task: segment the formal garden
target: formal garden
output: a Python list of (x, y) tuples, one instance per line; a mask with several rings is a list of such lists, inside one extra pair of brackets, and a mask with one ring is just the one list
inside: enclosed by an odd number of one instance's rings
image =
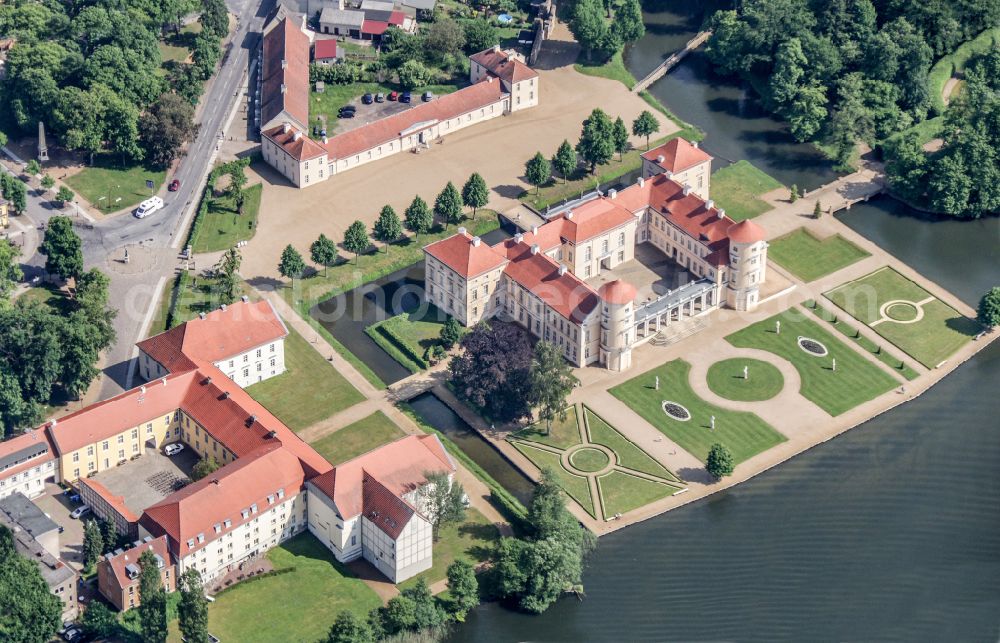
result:
[(727, 215), (737, 222), (755, 217), (771, 209), (771, 205), (759, 198), (761, 195), (784, 187), (781, 183), (746, 160), (742, 160), (719, 169), (712, 174), (710, 188), (711, 194), (718, 207), (725, 209)]
[(885, 267), (864, 277), (829, 291), (825, 295), (830, 301), (853, 317), (866, 324), (874, 331), (928, 368), (934, 368), (953, 354), (983, 329), (977, 321), (966, 317), (890, 267)]
[(338, 465), (405, 436), (404, 432), (388, 417), (380, 410), (362, 419), (311, 442), (311, 446), (330, 463)]
[[(735, 401), (762, 401), (770, 399), (780, 393), (784, 386), (783, 376), (778, 368), (769, 363), (755, 359), (733, 358), (716, 362), (710, 366), (707, 375), (708, 386), (713, 392), (723, 398)], [(753, 376), (749, 377), (752, 370)]]
[[(690, 364), (682, 360), (673, 360), (633, 378), (608, 391), (628, 406), (668, 438), (700, 460), (705, 461), (713, 444), (719, 443), (728, 448), (737, 464), (786, 440), (786, 438), (754, 413), (728, 410), (709, 403), (698, 396), (689, 385)], [(750, 372), (750, 379), (754, 378), (755, 372)]]
[(594, 518), (608, 520), (676, 493), (684, 488), (684, 482), (587, 407), (580, 404), (569, 409), (565, 418), (556, 418), (548, 431), (541, 421), (513, 435), (510, 440), (514, 447), (540, 469), (549, 469), (566, 493)]
[(810, 282), (830, 274), (871, 255), (839, 234), (835, 234), (821, 240), (805, 228), (800, 228), (769, 242), (768, 257), (803, 281)]
[(774, 354), (790, 362), (799, 373), (801, 383), (799, 393), (832, 416), (837, 416), (898, 386), (900, 381), (849, 347), (813, 320), (802, 309), (790, 309), (744, 328), (726, 337), (729, 343), (737, 347), (763, 350)]

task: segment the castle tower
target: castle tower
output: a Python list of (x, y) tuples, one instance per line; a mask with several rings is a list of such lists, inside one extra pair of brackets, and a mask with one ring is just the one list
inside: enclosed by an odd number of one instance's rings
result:
[(730, 270), (726, 293), (726, 302), (732, 308), (739, 311), (754, 311), (759, 300), (759, 289), (766, 279), (767, 244), (765, 240), (766, 234), (765, 229), (749, 220), (745, 220), (729, 227), (727, 234), (729, 238)]
[(634, 341), (634, 301), (638, 291), (630, 284), (619, 279), (600, 286), (598, 294), (602, 301), (601, 320), (600, 360), (609, 370), (622, 371), (630, 368), (632, 345)]

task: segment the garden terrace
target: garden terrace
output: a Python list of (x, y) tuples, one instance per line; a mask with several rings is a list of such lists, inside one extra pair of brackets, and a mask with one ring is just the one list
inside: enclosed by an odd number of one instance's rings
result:
[(803, 281), (810, 282), (819, 279), (871, 255), (837, 233), (821, 240), (810, 231), (804, 228), (800, 228), (769, 242), (768, 257)]

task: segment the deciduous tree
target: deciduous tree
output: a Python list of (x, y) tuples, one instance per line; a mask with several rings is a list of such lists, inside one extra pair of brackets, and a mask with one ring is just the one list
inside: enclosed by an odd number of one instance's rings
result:
[(418, 494), (431, 521), (435, 541), (439, 536), (441, 527), (447, 523), (460, 522), (464, 519), (465, 511), (464, 499), (465, 493), (461, 484), (456, 480), (450, 480), (447, 474), (429, 471), (423, 473), (427, 483), (418, 490)]
[(568, 140), (564, 140), (560, 145), (552, 159), (552, 165), (557, 172), (562, 176), (564, 183), (570, 178), (577, 168), (578, 162), (576, 152), (573, 147), (569, 144)]
[(242, 259), (240, 252), (238, 248), (233, 247), (226, 251), (220, 260), (218, 268), (219, 276), (217, 290), (222, 304), (230, 304), (234, 302), (239, 295), (241, 289), (240, 286), (239, 270), (241, 265)]
[(628, 150), (629, 144), (629, 133), (622, 118), (618, 117), (614, 122), (612, 131), (613, 143), (615, 151), (619, 153), (619, 160), (622, 161), (624, 152)]
[(484, 179), (479, 173), (473, 173), (466, 182), (463, 187), (461, 195), (463, 204), (467, 207), (473, 208), (473, 218), (475, 219), (478, 208), (484, 207), (488, 204), (489, 194), (487, 185)]
[(532, 350), (525, 331), (512, 324), (479, 322), (461, 341), (462, 353), (452, 359), (450, 366), (451, 381), (458, 395), (468, 400), (483, 411), (492, 421), (507, 422), (529, 416), (530, 365), (532, 356)]
[(535, 346), (530, 373), (530, 400), (532, 405), (537, 408), (539, 419), (545, 422), (546, 432), (550, 432), (552, 422), (557, 418), (565, 420), (567, 413), (567, 398), (579, 381), (572, 373), (572, 369), (563, 356), (562, 350), (556, 345), (541, 339)]
[(368, 622), (358, 617), (349, 610), (343, 610), (338, 615), (330, 629), (326, 639), (326, 643), (375, 643), (376, 639)]
[(64, 216), (55, 216), (50, 219), (39, 252), (47, 257), (45, 267), (47, 273), (56, 275), (63, 279), (79, 276), (83, 269), (82, 243), (78, 235), (73, 231), (71, 219)]
[(623, 43), (629, 43), (637, 41), (645, 35), (645, 27), (642, 15), (642, 8), (639, 0), (624, 0), (619, 5), (615, 13), (611, 29)]
[(365, 225), (360, 220), (356, 220), (346, 229), (343, 243), (346, 250), (356, 255), (356, 262), (360, 261), (360, 255), (368, 250), (370, 246), (370, 242)]
[(104, 550), (103, 535), (97, 521), (95, 520), (87, 520), (84, 526), (83, 556), (85, 568), (89, 570), (93, 569)]
[(449, 317), (441, 329), (439, 336), (440, 343), (446, 350), (450, 350), (453, 346), (459, 342), (465, 330), (455, 317)]
[(591, 61), (593, 51), (608, 34), (608, 25), (606, 21), (603, 8), (600, 0), (576, 0), (573, 6), (569, 27), (574, 37), (586, 52), (587, 59)]
[(373, 237), (384, 244), (386, 253), (388, 253), (389, 246), (400, 238), (403, 232), (401, 222), (395, 210), (389, 205), (385, 205), (381, 210), (379, 216), (373, 226)]
[(418, 235), (429, 232), (433, 225), (433, 216), (426, 202), (420, 196), (415, 196), (413, 200), (404, 213), (404, 221), (406, 228)]
[(290, 244), (283, 250), (278, 268), (281, 275), (287, 278), (296, 278), (301, 277), (305, 269), (305, 264), (301, 254)]
[(1000, 287), (992, 287), (981, 299), (978, 306), (977, 318), (980, 323), (990, 328), (1000, 326)]
[(119, 623), (116, 614), (109, 609), (103, 602), (93, 601), (87, 607), (81, 620), (84, 633), (93, 639), (106, 640), (115, 638), (119, 631)]
[(206, 598), (201, 577), (197, 569), (191, 567), (182, 573), (179, 580), (180, 600), (178, 607), (179, 628), (184, 638), (187, 643), (208, 643), (209, 639), (208, 626), (208, 602)]
[(220, 464), (213, 456), (207, 456), (199, 459), (192, 469), (191, 474), (191, 478), (194, 480), (199, 480), (210, 475), (220, 468)]
[(0, 524), (0, 604), (3, 608), (0, 618), (0, 630), (5, 640), (29, 643), (43, 643), (53, 639), (59, 626), (62, 607), (60, 599), (51, 593), (35, 562), (19, 555), (15, 550), (13, 533), (5, 526)]
[(434, 214), (445, 223), (446, 230), (450, 224), (456, 224), (460, 222), (462, 218), (462, 196), (450, 180), (445, 187), (438, 195), (435, 200), (434, 209)]
[(733, 472), (735, 465), (734, 459), (728, 447), (720, 443), (714, 443), (711, 447), (708, 454), (706, 462), (706, 470), (713, 476), (718, 479), (729, 475)]
[(534, 156), (528, 160), (525, 166), (525, 178), (529, 184), (535, 186), (537, 195), (539, 187), (547, 182), (551, 177), (551, 166), (549, 162), (539, 151)]
[(161, 96), (140, 119), (138, 127), (140, 143), (145, 150), (147, 159), (156, 166), (165, 168), (177, 157), (184, 142), (192, 136), (195, 130), (193, 120), (194, 110), (192, 104), (177, 95), (168, 93)]
[(479, 604), (479, 586), (473, 566), (465, 560), (459, 559), (451, 563), (446, 570), (446, 574), (448, 581), (448, 592), (451, 598), (456, 619), (462, 622), (467, 613)]
[(324, 267), (324, 276), (328, 271), (328, 267), (336, 263), (338, 256), (336, 244), (325, 235), (321, 233), (319, 237), (310, 245), (310, 257), (313, 263)]
[(466, 52), (470, 53), (475, 53), (489, 49), (500, 43), (499, 32), (492, 22), (485, 19), (474, 19), (466, 22), (464, 27), (465, 45)]
[(139, 586), (140, 604), (138, 608), (141, 634), (144, 643), (165, 643), (167, 638), (167, 604), (166, 593), (162, 585), (161, 573), (154, 555), (150, 549), (142, 552), (138, 561), (140, 568)]
[(0, 239), (0, 307), (8, 303), (8, 297), (18, 283), (23, 277), (23, 273), (18, 260), (21, 255), (21, 251), (19, 247), (13, 244), (8, 239)]
[(642, 136), (646, 138), (646, 149), (649, 150), (649, 139), (651, 135), (659, 132), (660, 127), (658, 121), (654, 115), (647, 110), (643, 110), (637, 118), (632, 122), (632, 134), (636, 136)]
[(577, 152), (589, 166), (592, 173), (596, 171), (596, 165), (605, 164), (611, 160), (615, 149), (614, 145), (613, 124), (605, 112), (599, 108), (593, 110), (590, 116), (584, 121), (580, 139), (576, 147)]

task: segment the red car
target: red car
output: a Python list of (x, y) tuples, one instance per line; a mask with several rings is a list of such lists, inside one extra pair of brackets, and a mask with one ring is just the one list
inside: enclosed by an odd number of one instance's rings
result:
[(392, 101), (396, 101), (399, 97), (399, 93), (397, 91), (393, 91), (388, 94), (388, 100)]
[(178, 191), (181, 184), (178, 179), (174, 179), (169, 183), (168, 187), (168, 191), (174, 192)]

